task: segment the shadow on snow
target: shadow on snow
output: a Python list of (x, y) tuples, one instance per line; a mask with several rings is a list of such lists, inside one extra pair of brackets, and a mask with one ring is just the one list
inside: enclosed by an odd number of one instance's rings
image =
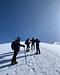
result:
[[(11, 63), (10, 64), (6, 64), (5, 63), (11, 62), (11, 59), (3, 59), (5, 60), (1, 60), (0, 63), (0, 69), (12, 66)], [(8, 56), (13, 54), (13, 52), (8, 52), (10, 53), (6, 53), (2, 56), (5, 57), (3, 56)], [(16, 57), (18, 58), (16, 59), (22, 58), (26, 57), (25, 56), (24, 54), (23, 56)], [(29, 54), (27, 55), (26, 56), (32, 56), (36, 54)], [(5, 64), (4, 66), (3, 64), (4, 64)]]

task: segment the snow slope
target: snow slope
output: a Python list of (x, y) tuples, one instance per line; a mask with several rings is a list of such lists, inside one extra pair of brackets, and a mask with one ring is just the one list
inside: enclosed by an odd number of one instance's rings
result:
[(25, 49), (21, 48), (19, 54), (17, 55), (17, 59), (18, 63), (19, 64), (15, 65), (12, 66), (10, 62), (11, 62), (11, 59), (13, 54), (13, 50), (11, 50), (10, 45), (12, 44), (8, 43), (6, 44), (0, 44), (0, 75), (60, 75), (60, 46), (58, 45), (44, 43), (40, 43), (41, 54), (35, 55), (34, 54), (36, 50), (30, 50), (30, 51), (26, 53), (26, 62), (25, 59), (25, 55), (24, 50)]

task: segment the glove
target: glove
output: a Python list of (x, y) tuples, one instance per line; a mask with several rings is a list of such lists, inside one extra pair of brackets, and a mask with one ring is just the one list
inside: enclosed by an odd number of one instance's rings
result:
[(22, 46), (25, 48), (25, 45)]

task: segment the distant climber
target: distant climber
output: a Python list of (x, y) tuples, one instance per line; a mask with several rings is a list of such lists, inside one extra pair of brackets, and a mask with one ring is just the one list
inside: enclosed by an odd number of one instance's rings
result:
[(26, 47), (26, 52), (28, 52), (30, 47), (30, 42), (29, 38), (25, 41)]
[(41, 53), (40, 50), (39, 46), (40, 40), (38, 39), (35, 40), (36, 44), (36, 53), (34, 54), (40, 54)]
[(31, 42), (31, 50), (35, 49), (35, 41), (34, 37), (30, 40)]
[(20, 46), (25, 47), (25, 45), (20, 44), (20, 38), (18, 36), (16, 40), (12, 42), (11, 47), (14, 51), (14, 52), (11, 62), (12, 65), (17, 64), (16, 57), (20, 49)]

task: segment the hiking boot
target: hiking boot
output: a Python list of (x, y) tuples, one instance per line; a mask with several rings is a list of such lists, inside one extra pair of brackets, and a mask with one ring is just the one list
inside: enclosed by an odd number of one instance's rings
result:
[(17, 64), (19, 62), (16, 61), (13, 63)]
[(16, 62), (11, 62), (12, 65), (19, 63), (15, 61)]

